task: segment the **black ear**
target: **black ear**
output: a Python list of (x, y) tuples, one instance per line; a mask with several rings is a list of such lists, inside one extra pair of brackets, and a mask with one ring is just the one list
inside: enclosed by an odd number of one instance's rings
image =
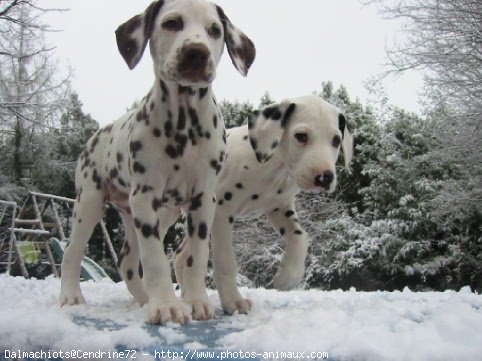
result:
[(341, 113), (339, 113), (338, 117), (339, 127), (340, 132), (341, 130), (342, 136), (343, 138), (345, 134), (346, 120), (343, 114)]
[(121, 25), (115, 31), (118, 49), (130, 69), (133, 69), (139, 62), (146, 47), (148, 41), (151, 35), (154, 21), (158, 13), (164, 2), (164, 0), (159, 0), (150, 4), (144, 13), (137, 15)]
[(223, 25), (225, 41), (227, 48), (233, 64), (238, 71), (244, 76), (246, 76), (250, 67), (254, 61), (256, 54), (256, 50), (254, 44), (243, 32), (233, 25), (220, 6), (216, 5), (218, 15)]
[(269, 105), (261, 110), (252, 112), (249, 116), (248, 121), (249, 139), (257, 160), (261, 163), (268, 161), (274, 153), (280, 142), (283, 136), (285, 128), (288, 124), (289, 120), (296, 108), (296, 105), (287, 100), (286, 100), (278, 104)]
[(345, 116), (341, 113), (339, 113), (338, 117), (339, 129), (342, 133), (343, 140), (341, 145), (344, 155), (345, 167), (348, 172), (351, 173), (350, 164), (352, 160), (354, 151), (354, 138), (348, 129), (346, 125), (346, 120)]

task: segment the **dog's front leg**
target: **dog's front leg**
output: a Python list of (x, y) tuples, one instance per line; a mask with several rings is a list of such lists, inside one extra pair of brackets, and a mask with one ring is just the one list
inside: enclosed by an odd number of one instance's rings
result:
[(213, 224), (212, 239), (213, 263), (213, 274), (216, 285), (218, 289), (222, 307), (225, 313), (233, 315), (236, 311), (241, 314), (247, 314), (253, 303), (248, 299), (244, 299), (240, 293), (236, 284), (237, 266), (233, 247), (232, 236), (234, 218), (232, 217), (230, 212), (224, 207), (217, 207), (215, 219)]
[(272, 225), (286, 240), (285, 253), (283, 257), (278, 271), (274, 278), (273, 284), (276, 289), (281, 290), (288, 290), (297, 286), (301, 281), (304, 275), (305, 267), (305, 260), (307, 255), (308, 243), (308, 236), (299, 223), (293, 202), (287, 206), (277, 208), (273, 211), (268, 212), (266, 216)]
[(163, 240), (168, 228), (178, 219), (179, 209), (158, 208), (156, 194), (162, 194), (162, 190), (154, 190), (145, 193), (139, 192), (130, 196), (130, 204), (134, 219), (136, 234), (139, 244), (141, 261), (143, 268), (143, 282), (148, 298), (148, 322), (152, 324), (163, 324), (167, 322), (186, 323), (190, 317), (184, 313), (180, 302), (175, 295), (172, 283), (170, 265), (164, 251)]
[(209, 244), (210, 234), (216, 208), (215, 197), (215, 193), (216, 179), (207, 179), (210, 180), (203, 190), (195, 199), (192, 203), (188, 211), (187, 228), (188, 233), (187, 237), (188, 253), (186, 258), (186, 267), (183, 268), (182, 287), (183, 300), (192, 306), (192, 317), (196, 320), (206, 320), (214, 317), (214, 309), (208, 298), (205, 285), (205, 279), (207, 272), (207, 266), (209, 255)]

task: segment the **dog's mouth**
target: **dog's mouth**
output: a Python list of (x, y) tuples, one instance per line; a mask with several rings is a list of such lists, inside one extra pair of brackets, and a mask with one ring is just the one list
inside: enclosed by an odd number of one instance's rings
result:
[(200, 72), (194, 68), (193, 70), (189, 69), (182, 72), (178, 72), (176, 77), (176, 81), (181, 85), (186, 86), (207, 86), (211, 84), (214, 79), (214, 71), (204, 71)]

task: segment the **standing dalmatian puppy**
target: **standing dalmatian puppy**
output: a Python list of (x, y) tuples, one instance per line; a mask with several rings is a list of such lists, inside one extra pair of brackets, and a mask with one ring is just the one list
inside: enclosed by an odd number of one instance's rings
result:
[(94, 227), (101, 219), (106, 201), (112, 203), (119, 211), (125, 227), (126, 241), (120, 257), (119, 267), (129, 290), (140, 304), (148, 303), (148, 321), (154, 324), (169, 322), (185, 323), (189, 318), (174, 294), (169, 263), (163, 248), (163, 239), (169, 226), (175, 222), (183, 209), (188, 216), (192, 260), (184, 272), (184, 301), (192, 307), (192, 317), (197, 320), (213, 318), (214, 313), (205, 291), (205, 280), (209, 250), (208, 241), (215, 212), (217, 180), (225, 159), (226, 137), (223, 119), (214, 99), (211, 87), (225, 43), (236, 69), (245, 77), (255, 57), (255, 48), (250, 39), (232, 24), (220, 7), (202, 0), (159, 0), (154, 2), (142, 13), (122, 24), (115, 32), (120, 53), (131, 70), (140, 60), (148, 42), (154, 66), (155, 80), (153, 87), (140, 103), (139, 107), (94, 134), (81, 156), (76, 171), (76, 186), (77, 196), (74, 208), (74, 221), (70, 243), (63, 257), (60, 301), (62, 305), (71, 305), (85, 302), (79, 284), (80, 265), (84, 250)]
[[(285, 239), (286, 249), (279, 269), (274, 279), (274, 286), (281, 291), (291, 289), (301, 281), (304, 273), (308, 244), (308, 236), (299, 223), (295, 208), (295, 196), (301, 190), (313, 192), (331, 192), (335, 190), (337, 181), (335, 165), (341, 148), (344, 153), (345, 166), (348, 170), (353, 153), (353, 138), (346, 127), (345, 118), (336, 107), (315, 96), (307, 96), (284, 101), (255, 112), (249, 117), (248, 125), (228, 130), (227, 159), (222, 171), (217, 191), (218, 201), (212, 235), (214, 277), (224, 311), (229, 314), (236, 312), (247, 313), (252, 303), (242, 297), (236, 285), (237, 266), (232, 244), (233, 223), (237, 217), (250, 216), (264, 214), (272, 225)], [(181, 246), (175, 261), (176, 276), (183, 288), (187, 286), (184, 269), (188, 266), (191, 243), (187, 238)]]

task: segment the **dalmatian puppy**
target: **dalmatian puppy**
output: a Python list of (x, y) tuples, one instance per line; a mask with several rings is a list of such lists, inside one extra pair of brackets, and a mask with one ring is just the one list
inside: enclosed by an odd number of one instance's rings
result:
[[(288, 100), (264, 108), (251, 114), (247, 125), (228, 130), (227, 159), (222, 171), (217, 190), (217, 207), (212, 233), (212, 242), (214, 277), (224, 311), (229, 314), (236, 312), (247, 313), (251, 306), (251, 301), (243, 298), (236, 285), (237, 266), (232, 244), (233, 224), (236, 218), (264, 214), (272, 225), (285, 239), (286, 249), (279, 269), (274, 279), (274, 287), (280, 290), (287, 290), (296, 286), (303, 278), (308, 245), (308, 237), (298, 220), (294, 202), (296, 194), (301, 190), (312, 192), (334, 192), (337, 181), (335, 165), (341, 148), (344, 153), (345, 166), (348, 170), (353, 153), (353, 138), (346, 127), (345, 118), (338, 108), (315, 96), (306, 96)], [(175, 266), (178, 282), (185, 288), (184, 269), (189, 266), (191, 256), (190, 242), (187, 238), (180, 247), (180, 251), (175, 260)]]
[(88, 142), (80, 158), (76, 172), (76, 201), (74, 207), (74, 220), (70, 243), (63, 257), (60, 301), (62, 305), (85, 303), (79, 284), (80, 264), (86, 245), (94, 227), (101, 219), (106, 202), (113, 204), (119, 211), (125, 227), (126, 242), (120, 256), (119, 268), (130, 292), (140, 304), (148, 303), (148, 321), (153, 324), (171, 322), (184, 323), (189, 319), (173, 290), (169, 263), (164, 251), (162, 242), (167, 230), (177, 219), (182, 209), (187, 215), (193, 261), (184, 270), (184, 301), (191, 306), (193, 318), (197, 320), (213, 318), (214, 312), (206, 294), (205, 281), (209, 251), (208, 241), (215, 212), (217, 180), (225, 159), (226, 137), (223, 118), (216, 104), (211, 87), (225, 44), (236, 69), (245, 77), (255, 57), (255, 48), (251, 40), (233, 25), (220, 7), (203, 0), (159, 0), (150, 4), (145, 11), (119, 26), (116, 32), (118, 50), (131, 70), (138, 64), (148, 43), (153, 61), (155, 77), (154, 85), (136, 109), (96, 132)]

